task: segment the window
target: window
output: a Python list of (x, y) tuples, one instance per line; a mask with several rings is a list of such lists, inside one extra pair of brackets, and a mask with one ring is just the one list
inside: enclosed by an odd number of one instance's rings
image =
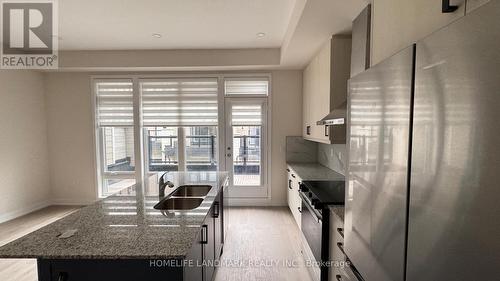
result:
[(184, 127), (185, 142), (186, 170), (191, 171), (217, 171), (217, 126), (211, 126), (209, 127)]
[[(190, 77), (186, 75), (174, 75), (164, 78), (147, 79), (134, 76), (124, 79), (106, 78), (93, 80), (95, 104), (96, 153), (98, 169), (97, 173), (100, 197), (105, 197), (133, 184), (149, 173), (168, 171), (216, 171), (220, 169), (232, 171), (234, 175), (231, 184), (239, 188), (232, 196), (239, 197), (263, 197), (267, 195), (267, 146), (268, 142), (267, 107), (269, 91), (269, 77), (226, 77), (222, 75), (206, 75), (209, 77)], [(218, 112), (227, 112), (223, 116)]]
[(104, 144), (103, 146), (105, 162), (104, 169), (107, 172), (135, 172), (133, 128), (131, 127), (102, 127)]
[(180, 78), (178, 79), (144, 80), (140, 82), (140, 86), (142, 99), (142, 117), (144, 126), (169, 126), (173, 127), (188, 126), (217, 126), (218, 120), (218, 104), (217, 100), (218, 86), (218, 80), (213, 78), (208, 79), (198, 78)]
[(133, 91), (132, 82), (128, 80), (119, 80), (115, 81), (100, 81), (95, 84), (96, 100), (96, 117), (98, 145), (98, 151), (100, 151), (99, 171), (100, 177), (99, 184), (100, 195), (103, 196), (114, 193), (124, 187), (129, 186), (135, 182), (135, 165), (133, 115)]
[(262, 140), (261, 136), (263, 115), (262, 104), (251, 101), (240, 102), (233, 103), (230, 107), (231, 111), (232, 147), (233, 153), (232, 157), (233, 173), (233, 185), (238, 186), (260, 186), (262, 183)]
[(179, 145), (177, 127), (149, 127), (145, 129), (147, 130), (148, 147), (149, 171), (179, 171), (179, 166), (178, 147)]
[(257, 78), (254, 77), (250, 78), (227, 78), (225, 81), (225, 96), (268, 96), (268, 87), (269, 83), (268, 78)]
[(217, 171), (217, 165), (218, 91), (218, 80), (214, 78), (173, 78), (169, 79), (141, 80), (140, 84), (142, 103), (143, 124), (147, 126), (148, 146), (147, 160), (149, 171), (177, 171), (181, 170), (196, 171)]

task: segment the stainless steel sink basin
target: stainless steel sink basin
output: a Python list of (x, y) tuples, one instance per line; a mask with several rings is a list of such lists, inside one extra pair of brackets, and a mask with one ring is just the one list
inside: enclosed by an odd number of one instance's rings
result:
[(194, 198), (187, 197), (183, 198), (169, 198), (161, 201), (153, 207), (156, 209), (159, 210), (191, 210), (196, 208), (200, 206), (204, 199), (205, 198)]
[(171, 194), (171, 196), (182, 197), (201, 197), (206, 196), (211, 189), (213, 187), (206, 185), (191, 185), (187, 186), (182, 186), (178, 188), (178, 190)]

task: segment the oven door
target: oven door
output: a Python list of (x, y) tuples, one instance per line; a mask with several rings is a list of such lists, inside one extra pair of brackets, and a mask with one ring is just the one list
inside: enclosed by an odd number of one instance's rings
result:
[(307, 242), (311, 250), (316, 261), (321, 261), (322, 237), (322, 221), (321, 214), (312, 208), (309, 203), (307, 199), (300, 193), (302, 201), (302, 208), (301, 223), (302, 231)]

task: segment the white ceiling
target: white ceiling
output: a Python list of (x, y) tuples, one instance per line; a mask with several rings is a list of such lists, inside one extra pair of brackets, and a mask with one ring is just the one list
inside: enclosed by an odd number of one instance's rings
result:
[[(369, 0), (60, 0), (59, 5), (59, 49), (73, 54), (61, 56), (67, 69), (91, 68), (86, 61), (94, 57), (94, 68), (130, 68), (137, 64), (123, 65), (123, 57), (128, 55), (112, 51), (131, 50), (150, 50), (136, 53), (137, 59), (154, 56), (153, 50), (169, 51), (161, 55), (167, 60), (159, 63), (158, 68), (209, 67), (214, 69), (232, 67), (243, 69), (247, 67), (302, 69), (332, 35), (350, 33), (352, 21), (361, 11), (368, 4)], [(192, 50), (191, 55), (185, 54), (181, 57), (175, 50), (187, 50)], [(263, 62), (261, 58), (268, 58), (269, 53), (276, 53), (275, 58)], [(244, 60), (238, 62), (238, 54), (247, 54)], [(267, 35), (261, 38), (256, 35), (262, 31)], [(153, 38), (154, 33), (162, 34), (162, 38)], [(213, 55), (212, 50), (218, 53), (219, 57)], [(249, 63), (249, 59), (259, 63)]]
[[(137, 0), (64, 0), (59, 2), (59, 49), (64, 50), (127, 50), (150, 49), (216, 49), (239, 48), (279, 48), (283, 41), (294, 5), (295, 0)], [(153, 32), (162, 34), (162, 38), (158, 39), (152, 37)], [(255, 35), (261, 31), (267, 35), (260, 39)]]
[[(352, 22), (363, 9), (369, 4), (369, 0), (296, 0), (296, 7), (294, 10), (286, 36), (281, 49), (281, 64), (289, 67), (298, 68), (304, 67), (320, 49), (332, 35), (345, 34), (350, 34), (352, 29)], [(298, 11), (300, 9), (300, 15), (297, 15)]]

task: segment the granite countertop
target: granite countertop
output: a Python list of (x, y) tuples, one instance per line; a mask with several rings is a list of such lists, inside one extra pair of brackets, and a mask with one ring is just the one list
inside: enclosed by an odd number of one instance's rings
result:
[(344, 205), (331, 205), (330, 207), (329, 205), (330, 211), (331, 211), (337, 215), (342, 221), (343, 223), (344, 221), (345, 208)]
[(304, 163), (290, 162), (286, 164), (303, 180), (323, 180), (340, 181), (344, 181), (345, 177), (341, 174), (334, 171), (318, 163)]
[[(175, 186), (199, 184), (212, 185), (211, 189), (200, 206), (194, 210), (170, 212), (168, 215), (152, 207), (161, 200), (158, 195), (158, 175), (154, 175), (141, 184), (137, 184), (127, 188), (118, 193), (79, 210), (53, 223), (8, 244), (0, 248), (0, 258), (35, 258), (58, 259), (127, 259), (184, 258), (198, 235), (202, 224), (215, 199), (228, 176), (226, 172), (177, 172), (167, 174), (167, 179), (173, 182)], [(74, 229), (78, 230), (73, 237), (62, 239), (57, 237), (62, 233)], [(166, 188), (169, 194), (175, 190)]]

